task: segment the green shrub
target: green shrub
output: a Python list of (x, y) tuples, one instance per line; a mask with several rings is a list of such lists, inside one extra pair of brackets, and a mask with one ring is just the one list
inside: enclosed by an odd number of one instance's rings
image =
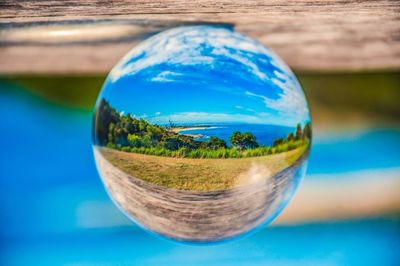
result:
[(238, 158), (262, 156), (284, 152), (295, 149), (304, 145), (309, 145), (311, 138), (311, 126), (309, 122), (304, 125), (297, 124), (295, 132), (290, 133), (284, 138), (279, 138), (274, 141), (272, 147), (263, 146), (258, 144), (255, 135), (250, 132), (243, 132), (237, 131), (233, 132), (230, 138), (230, 148), (224, 140), (217, 137), (211, 137), (206, 141), (201, 142), (193, 137), (175, 132), (172, 129), (177, 126), (171, 120), (169, 126), (154, 125), (141, 118), (136, 118), (129, 114), (122, 114), (117, 110), (105, 99), (101, 99), (98, 108), (99, 115), (96, 121), (98, 125), (96, 133), (97, 138), (96, 141), (98, 145), (105, 145), (109, 148), (125, 151), (150, 155), (176, 157), (189, 158)]
[(144, 154), (149, 155), (170, 157), (185, 158), (200, 158), (207, 159), (230, 158), (242, 158), (263, 156), (280, 153), (292, 150), (300, 147), (304, 145), (308, 145), (308, 141), (298, 140), (294, 141), (294, 140), (277, 145), (273, 147), (266, 146), (262, 146), (257, 148), (242, 150), (239, 148), (232, 147), (228, 148), (220, 148), (215, 150), (203, 148), (191, 149), (186, 147), (182, 147), (177, 150), (170, 150), (164, 147), (152, 147), (148, 148), (144, 147), (116, 147), (112, 144), (107, 144), (107, 147), (112, 148), (116, 148), (123, 151)]
[(131, 147), (141, 147), (142, 145), (141, 137), (137, 135), (133, 134), (129, 134), (127, 137), (128, 142)]
[(131, 148), (130, 150), (130, 147), (123, 147), (122, 146), (121, 151), (128, 152), (130, 152)]
[(116, 149), (116, 145), (112, 143), (109, 142), (109, 144), (108, 142), (106, 146), (107, 148)]

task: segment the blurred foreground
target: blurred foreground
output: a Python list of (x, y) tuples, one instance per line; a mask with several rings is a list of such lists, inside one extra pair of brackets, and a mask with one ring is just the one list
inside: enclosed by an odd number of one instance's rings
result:
[(314, 139), (307, 176), (293, 200), (273, 225), (250, 237), (221, 245), (196, 247), (167, 242), (154, 237), (136, 226), (118, 210), (106, 194), (94, 165), (91, 142), (91, 109), (105, 76), (48, 76), (4, 77), (0, 79), (0, 132), (2, 151), (0, 155), (0, 221), (1, 265), (158, 265), (168, 263), (172, 265), (293, 265), (397, 265), (400, 260), (399, 248), (400, 244), (400, 109), (398, 102), (400, 98), (400, 73), (355, 73), (351, 74), (304, 74), (299, 77), (309, 99), (314, 125)]

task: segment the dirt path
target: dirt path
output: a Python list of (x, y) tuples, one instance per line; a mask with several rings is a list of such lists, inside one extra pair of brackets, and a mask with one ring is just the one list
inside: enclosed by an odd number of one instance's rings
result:
[(178, 190), (201, 191), (205, 192), (232, 189), (242, 185), (252, 184), (261, 179), (267, 179), (291, 165), (300, 157), (305, 150), (305, 146), (294, 150), (271, 155), (245, 158), (203, 159), (178, 158), (140, 154), (129, 152), (124, 152), (112, 149), (101, 147), (97, 147), (105, 159), (117, 168), (129, 175), (158, 186)]
[(300, 174), (303, 169), (300, 165), (306, 156), (306, 153), (291, 166), (278, 173), (271, 178), (255, 184), (232, 189), (209, 192), (196, 192), (170, 189), (152, 184), (131, 176), (120, 170), (107, 161), (95, 147), (94, 154), (104, 183), (114, 200), (128, 214), (141, 224), (164, 236), (192, 242), (202, 242), (224, 240), (247, 232), (261, 224), (267, 219), (276, 213), (287, 200), (297, 185), (296, 175)]

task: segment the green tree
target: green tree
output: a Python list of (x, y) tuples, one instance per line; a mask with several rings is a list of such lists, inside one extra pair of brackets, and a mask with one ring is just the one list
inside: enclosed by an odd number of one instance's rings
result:
[(182, 140), (176, 135), (174, 135), (170, 137), (165, 141), (165, 148), (171, 150), (175, 151), (184, 146), (183, 144), (184, 144)]
[(129, 113), (127, 116), (123, 118), (124, 128), (127, 133), (132, 134), (138, 133), (139, 129), (138, 125), (134, 123), (134, 117), (133, 119)]
[(306, 139), (311, 140), (312, 134), (311, 127), (310, 123), (308, 123), (304, 126), (303, 130), (303, 134), (302, 135), (303, 139), (308, 138)]
[(293, 133), (289, 133), (286, 139), (288, 141), (293, 141), (295, 138)]
[(302, 139), (302, 128), (300, 123), (298, 123), (296, 127), (295, 139), (298, 140)]
[(147, 127), (147, 132), (150, 138), (154, 141), (159, 141), (162, 137), (162, 133), (163, 133), (161, 128), (157, 126), (151, 125), (149, 124)]
[(283, 144), (284, 141), (283, 138), (280, 138), (276, 139), (273, 143), (273, 147), (275, 147), (279, 145)]
[(147, 126), (149, 125), (147, 121), (141, 118), (139, 121), (139, 131), (141, 132), (145, 132), (147, 130)]
[(119, 116), (115, 109), (111, 107), (109, 103), (103, 97), (99, 102), (97, 106), (96, 115), (94, 119), (95, 126), (93, 127), (95, 128), (94, 133), (95, 140), (98, 144), (102, 145), (106, 145), (109, 141), (108, 139), (109, 135), (109, 124), (111, 123), (115, 123), (115, 124), (119, 122)]
[(145, 135), (141, 140), (141, 144), (143, 148), (144, 147), (149, 148), (153, 146), (153, 141), (149, 135)]
[(224, 140), (217, 137), (210, 137), (208, 140), (202, 143), (202, 147), (207, 149), (216, 150), (222, 148), (227, 148), (227, 145), (225, 141)]
[(233, 132), (230, 138), (230, 142), (232, 146), (239, 147), (239, 149), (243, 149), (244, 147), (242, 145), (242, 133), (238, 131), (234, 131), (236, 132)]
[(122, 146), (127, 146), (128, 144), (127, 138), (128, 134), (122, 126), (121, 128), (121, 123), (117, 123), (114, 128), (113, 135), (113, 139), (115, 144)]
[(114, 138), (114, 134), (115, 124), (111, 122), (108, 127), (108, 138), (107, 143), (115, 143)]
[(259, 146), (256, 140), (256, 139), (255, 135), (249, 132), (247, 132), (243, 134), (243, 136), (244, 144), (246, 148), (251, 148), (249, 149), (257, 148)]
[(230, 138), (230, 140), (231, 144), (236, 147), (237, 147), (241, 150), (247, 149), (250, 148), (255, 148), (259, 146), (257, 142), (256, 141), (256, 137), (251, 133), (250, 132), (242, 133), (238, 131), (234, 131)]
[(130, 146), (133, 147), (138, 148), (142, 146), (142, 142), (140, 136), (135, 135), (133, 134), (129, 134), (127, 137), (127, 139), (129, 143)]

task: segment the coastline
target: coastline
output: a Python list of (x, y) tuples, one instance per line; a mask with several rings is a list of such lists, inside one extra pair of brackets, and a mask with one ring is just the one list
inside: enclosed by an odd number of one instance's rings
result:
[(190, 126), (188, 127), (180, 127), (172, 128), (171, 131), (184, 135), (192, 137), (196, 139), (201, 138), (205, 137), (204, 136), (203, 134), (195, 133), (184, 133), (184, 131), (197, 130), (201, 130), (208, 129), (219, 128), (215, 126)]
[[(189, 126), (187, 127), (176, 127), (169, 129), (172, 131), (176, 133), (179, 133), (183, 134), (180, 132), (184, 131), (195, 130), (201, 130), (208, 129), (219, 128), (215, 126)], [(200, 133), (199, 135), (201, 135)]]

